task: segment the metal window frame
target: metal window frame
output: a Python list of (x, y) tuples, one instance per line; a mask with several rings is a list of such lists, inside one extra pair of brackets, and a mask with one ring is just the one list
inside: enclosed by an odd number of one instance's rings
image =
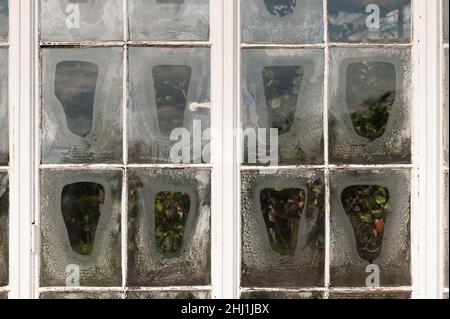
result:
[[(10, 75), (10, 165), (8, 169), (10, 180), (10, 298), (37, 298), (38, 266), (37, 260), (39, 192), (37, 188), (39, 167), (51, 168), (39, 164), (40, 152), (39, 148), (40, 106), (38, 25), (38, 0), (10, 0)], [(440, 95), (442, 66), (439, 58), (441, 54), (439, 33), (440, 27), (440, 0), (413, 0), (414, 23), (413, 62), (414, 101), (413, 124), (413, 165), (405, 165), (413, 171), (411, 237), (412, 258), (413, 298), (439, 298), (443, 292), (441, 207), (442, 182), (440, 162), (441, 156), (441, 99)], [(211, 248), (212, 298), (238, 298), (240, 291), (240, 236), (241, 228), (239, 200), (240, 196), (239, 136), (233, 133), (239, 122), (240, 62), (240, 37), (239, 0), (211, 0), (211, 40), (203, 44), (211, 47), (211, 96), (213, 107), (211, 122), (217, 134), (212, 136), (212, 231)], [(162, 43), (120, 41), (126, 47), (136, 45), (156, 46)], [(113, 288), (81, 288), (75, 290), (92, 291), (118, 290), (124, 292), (124, 286)], [(171, 290), (188, 287), (169, 287), (165, 288), (142, 288), (146, 290)], [(327, 207), (327, 218), (326, 233), (329, 238), (329, 207)], [(167, 46), (182, 46), (190, 43), (163, 43)], [(84, 169), (102, 169), (104, 165), (91, 165)], [(117, 46), (119, 43), (104, 43), (99, 46)], [(126, 209), (122, 219), (122, 226), (126, 225)], [(126, 228), (122, 227), (122, 244), (126, 234)], [(83, 46), (96, 46), (96, 43), (82, 43)], [(126, 77), (124, 77), (124, 99), (126, 95)], [(58, 43), (68, 47), (77, 43)], [(323, 47), (326, 53), (329, 46), (325, 43)], [(75, 164), (67, 168), (81, 168)], [(124, 125), (124, 137), (128, 134)], [(52, 46), (50, 42), (41, 46)], [(324, 0), (324, 10), (328, 6)], [(124, 60), (128, 56), (125, 49)], [(127, 206), (123, 200), (123, 210)], [(328, 257), (325, 265), (330, 265)], [(123, 0), (125, 10), (127, 1)], [(323, 21), (326, 26), (326, 14)], [(329, 281), (329, 272), (325, 276)], [(124, 25), (128, 27), (125, 18)]]

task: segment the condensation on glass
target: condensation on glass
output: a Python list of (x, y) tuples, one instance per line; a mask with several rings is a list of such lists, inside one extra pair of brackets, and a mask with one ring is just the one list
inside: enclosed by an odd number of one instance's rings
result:
[(337, 164), (405, 164), (411, 162), (411, 129), (410, 125), (411, 109), (411, 50), (407, 48), (332, 48), (330, 52), (329, 105), (329, 136), (330, 142), (329, 157), (330, 163)]
[[(210, 284), (210, 199), (211, 194), (210, 185), (210, 171), (193, 169), (130, 169), (128, 176), (129, 192), (128, 217), (128, 277), (127, 285), (132, 286), (182, 286), (205, 285)], [(187, 218), (181, 218), (182, 222), (177, 222), (177, 216), (182, 217), (185, 213)]]
[(39, 299), (45, 299), (72, 300), (70, 299), (79, 300), (89, 300), (110, 299), (122, 299), (122, 293), (110, 291), (111, 292), (91, 292), (87, 291), (79, 292), (55, 292), (49, 291), (51, 292), (44, 292), (40, 294)]
[(122, 108), (123, 102), (122, 91), (123, 57), (121, 48), (96, 48), (94, 49), (44, 49), (42, 54), (43, 60), (42, 73), (42, 164), (81, 163), (122, 163)]
[(331, 170), (331, 240), (330, 281), (332, 287), (366, 287), (366, 280), (371, 272), (366, 269), (369, 265), (375, 265), (379, 268), (380, 287), (408, 286), (411, 284), (410, 271), (410, 187), (411, 171), (407, 169), (384, 169), (382, 170)]
[(4, 171), (0, 171), (0, 287), (4, 287), (8, 285), (9, 281), (9, 182), (8, 173)]
[[(130, 63), (129, 72), (129, 120), (128, 125), (129, 143), (128, 150), (130, 163), (208, 163), (210, 159), (209, 148), (210, 108), (210, 51), (206, 48), (131, 48), (129, 54)], [(179, 149), (176, 145), (187, 139), (187, 143), (183, 144)], [(175, 146), (179, 151), (175, 155), (171, 153)], [(200, 146), (198, 151), (195, 145)]]
[(269, 43), (292, 44), (316, 44), (323, 43), (323, 5), (322, 0), (241, 0), (241, 39), (243, 43)]
[(210, 10), (209, 0), (129, 0), (130, 36), (130, 40), (165, 41), (208, 41), (210, 32), (209, 22), (210, 18), (209, 16)]
[[(60, 287), (76, 285), (85, 286), (116, 287), (121, 286), (122, 281), (121, 264), (121, 229), (122, 170), (89, 171), (85, 170), (42, 170), (40, 186), (40, 237), (41, 248), (40, 261), (40, 284), (44, 287), (56, 286)], [(72, 273), (80, 279), (72, 278)]]
[(208, 291), (194, 291), (184, 290), (176, 291), (172, 290), (168, 291), (142, 291), (134, 290), (130, 289), (127, 293), (126, 299), (210, 299), (212, 294)]
[[(290, 49), (275, 50), (245, 49), (242, 53), (241, 126), (244, 131), (244, 164), (259, 164), (258, 155), (262, 153), (259, 147), (266, 147), (265, 151), (273, 153), (276, 145), (271, 145), (269, 137), (265, 145), (257, 143), (256, 138), (262, 138), (251, 133), (258, 129), (267, 129), (266, 134), (272, 128), (278, 130), (278, 161), (280, 165), (287, 164), (323, 164), (323, 50), (319, 49), (296, 50)], [(259, 149), (250, 146), (258, 144)], [(257, 135), (264, 134), (259, 131)]]
[(325, 189), (323, 172), (318, 170), (304, 171), (296, 171), (278, 170), (270, 174), (266, 174), (255, 171), (243, 171), (241, 177), (242, 189), (241, 198), (242, 220), (242, 253), (241, 286), (246, 287), (275, 287), (279, 288), (300, 287), (324, 287), (325, 229)]
[(328, 0), (328, 33), (330, 42), (347, 43), (410, 43), (412, 32), (412, 15), (411, 0), (356, 0), (352, 1), (344, 0)]
[(8, 49), (7, 48), (3, 49), (0, 49), (0, 166), (7, 166), (9, 163), (9, 114), (8, 107), (9, 109), (8, 98), (9, 94), (8, 85)]
[(406, 291), (402, 291), (376, 292), (370, 291), (364, 292), (342, 291), (344, 292), (339, 291), (335, 292), (334, 291), (329, 293), (329, 299), (411, 299), (411, 292)]
[(116, 41), (123, 40), (124, 36), (123, 25), (123, 0), (40, 0), (40, 31), (41, 41), (46, 42), (69, 42), (92, 41)]
[(310, 291), (309, 292), (305, 291), (298, 292), (290, 291), (267, 291), (260, 290), (256, 291), (246, 291), (241, 293), (241, 299), (257, 299), (261, 300), (278, 299), (324, 299), (326, 295), (322, 292)]

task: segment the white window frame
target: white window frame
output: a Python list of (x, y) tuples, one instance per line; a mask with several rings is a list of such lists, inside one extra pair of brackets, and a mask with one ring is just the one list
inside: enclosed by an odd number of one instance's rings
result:
[[(413, 62), (414, 95), (413, 128), (412, 202), (411, 233), (413, 298), (439, 298), (443, 292), (442, 241), (442, 183), (440, 162), (442, 153), (441, 138), (442, 117), (441, 108), (441, 33), (440, 20), (441, 0), (413, 0)], [(240, 247), (241, 219), (240, 214), (239, 137), (233, 133), (239, 122), (240, 63), (239, 0), (211, 0), (212, 83), (211, 94), (213, 109), (211, 116), (212, 126), (222, 133), (212, 137), (212, 216), (211, 263), (213, 298), (238, 298), (240, 290)], [(38, 77), (39, 73), (36, 11), (35, 0), (10, 0), (10, 59), (9, 75), (10, 135), (10, 244), (10, 298), (36, 298), (35, 283), (38, 276), (35, 256), (38, 252), (37, 229), (34, 223), (39, 206), (39, 200), (34, 187), (36, 183), (39, 157), (38, 140), (34, 129), (40, 125), (37, 114), (39, 103)], [(324, 9), (328, 3), (324, 0)]]

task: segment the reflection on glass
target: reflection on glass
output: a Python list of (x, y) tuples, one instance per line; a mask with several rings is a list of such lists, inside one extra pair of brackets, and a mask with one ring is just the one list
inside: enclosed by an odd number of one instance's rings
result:
[(210, 0), (129, 0), (130, 31), (130, 39), (135, 40), (164, 41), (205, 41), (209, 40), (210, 29), (209, 24), (210, 19), (209, 14), (210, 9), (209, 4)]
[(167, 138), (169, 138), (172, 130), (183, 127), (184, 121), (184, 116), (186, 109), (186, 101), (192, 72), (190, 66), (184, 65), (159, 65), (154, 67), (152, 71), (154, 84), (158, 120), (159, 128), (159, 132)]
[(328, 0), (328, 13), (329, 41), (334, 42), (367, 43), (408, 43), (411, 39), (411, 0), (392, 0), (388, 1), (382, 0)]
[(79, 61), (65, 61), (57, 64), (55, 76), (55, 94), (63, 106), (68, 126), (73, 133), (81, 137), (87, 136), (92, 131), (94, 108), (94, 100), (98, 77), (98, 66), (94, 63)]
[(300, 88), (302, 81), (303, 81), (304, 71), (303, 67), (287, 66), (277, 66), (273, 67), (265, 67), (262, 72), (267, 108), (268, 116), (271, 121), (271, 128), (277, 128), (280, 135), (290, 130), (294, 122)]
[(179, 252), (183, 241), (184, 230), (190, 208), (190, 199), (188, 194), (177, 192), (161, 192), (156, 195), (155, 200), (155, 230), (156, 244), (162, 253), (174, 253)]
[(262, 212), (267, 229), (272, 249), (282, 255), (293, 255), (296, 249), (298, 240), (300, 222), (302, 213), (306, 205), (306, 194), (304, 190), (298, 189), (283, 189), (265, 189), (261, 191), (260, 196), (261, 206)]
[(318, 44), (323, 43), (323, 0), (240, 0), (241, 12), (241, 37), (243, 43), (262, 43), (269, 44), (273, 43), (288, 44)]
[(89, 255), (93, 250), (95, 235), (103, 204), (105, 200), (105, 192), (104, 187), (98, 184), (81, 182), (65, 186), (62, 192), (62, 197), (61, 201), (63, 218), (68, 232), (70, 242), (73, 250), (81, 255)]
[(0, 172), (0, 287), (7, 286), (9, 281), (8, 277), (9, 269), (9, 259), (8, 255), (9, 249), (9, 183), (8, 174), (5, 172)]
[(350, 110), (353, 126), (357, 134), (372, 141), (380, 137), (385, 133), (390, 114), (395, 100), (396, 74), (394, 65), (390, 63), (378, 62), (357, 62), (349, 64), (347, 71), (347, 106)]
[(8, 1), (10, 0), (0, 0), (0, 42), (8, 41), (9, 29), (9, 6)]
[(341, 199), (345, 211), (351, 222), (354, 232), (356, 240), (358, 252), (359, 256), (371, 263), (380, 255), (382, 246), (385, 223), (389, 208), (389, 192), (385, 187), (370, 185), (362, 185), (360, 186), (352, 186), (348, 187), (342, 192)]
[(265, 6), (266, 4), (267, 9), (271, 14), (279, 17), (283, 17), (292, 13), (293, 13), (294, 10), (296, 6), (296, 0), (264, 0)]

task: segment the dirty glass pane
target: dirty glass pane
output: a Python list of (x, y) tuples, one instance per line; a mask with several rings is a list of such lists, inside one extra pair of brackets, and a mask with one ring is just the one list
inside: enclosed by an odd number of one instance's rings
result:
[(9, 162), (9, 131), (8, 92), (9, 92), (8, 87), (8, 49), (0, 49), (0, 166), (7, 166)]
[(122, 171), (96, 171), (72, 170), (68, 171), (56, 170), (42, 170), (41, 175), (41, 263), (41, 286), (121, 286), (120, 214), (122, 191)]
[(410, 126), (411, 104), (411, 49), (394, 48), (390, 49), (364, 49), (332, 48), (330, 52), (330, 81), (329, 106), (330, 162), (334, 164), (378, 164), (411, 163), (411, 131)]
[(209, 148), (210, 106), (210, 51), (206, 48), (131, 48), (129, 54), (130, 63), (129, 112), (129, 162), (134, 163), (208, 163), (210, 159)]
[(329, 292), (329, 299), (411, 299), (411, 292), (375, 292), (371, 291), (365, 292), (355, 292), (348, 291), (344, 292)]
[(241, 299), (259, 299), (263, 300), (276, 299), (324, 299), (324, 295), (323, 292), (302, 292), (280, 291), (250, 291), (246, 292), (241, 292)]
[(366, 279), (371, 273), (366, 272), (367, 265), (376, 265), (379, 269), (380, 285), (384, 287), (395, 286), (407, 286), (411, 284), (410, 275), (410, 170), (359, 171), (352, 170), (348, 171), (332, 171), (331, 176), (331, 258), (330, 275), (331, 285), (335, 287), (359, 287), (366, 286)]
[(102, 41), (123, 40), (124, 35), (123, 28), (123, 0), (40, 0), (40, 27), (41, 41), (47, 42), (54, 41), (68, 42), (91, 41)]
[(242, 191), (241, 198), (242, 220), (242, 268), (241, 281), (243, 287), (300, 287), (323, 286), (325, 235), (324, 221), (325, 215), (324, 207), (325, 193), (323, 177), (323, 171), (289, 171), (279, 170), (268, 174), (252, 171), (242, 172)]
[(65, 299), (86, 300), (109, 299), (122, 299), (122, 294), (119, 292), (45, 292), (40, 294), (40, 299)]
[(98, 48), (94, 49), (43, 49), (42, 99), (42, 163), (47, 164), (76, 163), (120, 163), (122, 159), (122, 106), (123, 102), (122, 89), (122, 67), (123, 57), (121, 48)]
[(8, 292), (0, 292), (0, 300), (7, 299), (8, 299)]
[(7, 172), (0, 171), (0, 287), (8, 285), (9, 279), (9, 213), (9, 180)]
[(241, 35), (243, 43), (272, 43), (295, 44), (318, 44), (323, 42), (324, 33), (323, 26), (323, 5), (322, 0), (241, 0)]
[[(244, 164), (264, 164), (262, 154), (278, 155), (278, 164), (323, 164), (323, 50), (315, 49), (293, 50), (289, 49), (275, 50), (245, 49), (242, 56), (242, 78), (241, 119), (245, 137), (244, 144)], [(274, 140), (267, 138), (264, 133), (268, 135), (271, 128), (278, 130), (278, 147)], [(256, 130), (266, 128), (266, 132)]]
[(129, 291), (127, 294), (127, 299), (211, 299), (211, 293), (208, 291)]
[(8, 41), (9, 31), (9, 6), (8, 1), (10, 0), (0, 0), (0, 42), (6, 42)]
[(449, 0), (443, 0), (443, 41), (446, 43), (450, 42), (449, 41)]
[(412, 19), (411, 0), (355, 0), (351, 1), (345, 0), (328, 0), (328, 16), (329, 42), (336, 42), (361, 43), (407, 43), (411, 42)]
[(206, 170), (180, 169), (130, 169), (128, 174), (129, 186), (128, 257), (128, 284), (132, 286), (161, 286), (206, 285), (210, 283), (210, 172)]
[(205, 41), (209, 40), (209, 14), (210, 10), (209, 5), (209, 0), (129, 0), (130, 36), (131, 40), (166, 41)]

